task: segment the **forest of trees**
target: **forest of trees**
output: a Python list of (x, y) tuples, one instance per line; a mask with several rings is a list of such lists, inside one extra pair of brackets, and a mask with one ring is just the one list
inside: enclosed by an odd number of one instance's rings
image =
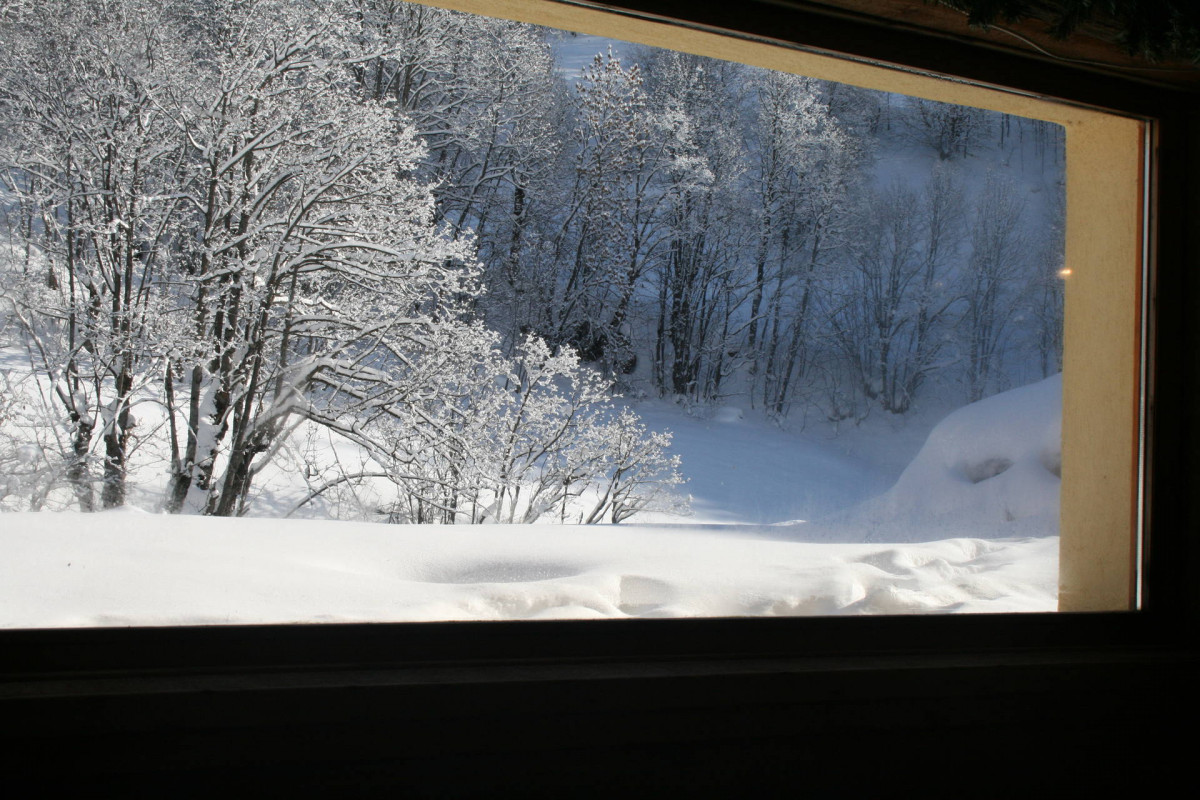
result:
[[(934, 385), (970, 400), (1061, 368), (1062, 131), (1045, 123), (887, 95), (668, 51), (632, 48), (600, 55), (570, 80), (556, 70), (552, 35), (538, 27), (383, 0), (48, 0), (0, 8), (0, 350), (0, 501), (16, 509), (63, 505), (89, 510), (124, 505), (136, 450), (157, 452), (169, 476), (159, 504), (165, 510), (224, 515), (248, 513), (256, 477), (303, 431), (321, 430), (365, 454), (356, 469), (314, 455), (303, 504), (371, 477), (394, 485), (394, 498), (372, 512), (402, 522), (610, 521), (672, 502), (681, 477), (666, 434), (649, 432), (613, 391), (647, 392), (697, 405), (739, 396), (782, 422), (798, 410), (834, 421), (910, 411)], [(1000, 168), (972, 181), (963, 166), (980, 151), (1037, 154), (1053, 195), (1032, 213), (1025, 189)], [(928, 154), (921, 172), (883, 180), (878, 154), (900, 146)]]

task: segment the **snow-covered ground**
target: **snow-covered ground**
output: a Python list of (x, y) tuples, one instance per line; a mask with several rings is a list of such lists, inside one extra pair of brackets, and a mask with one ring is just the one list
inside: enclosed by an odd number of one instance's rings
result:
[(812, 435), (787, 434), (727, 408), (706, 419), (684, 417), (669, 406), (645, 408), (649, 417), (670, 417), (694, 483), (690, 488), (704, 517), (727, 524), (693, 522), (607, 526), (466, 526), (420, 527), (308, 520), (228, 519), (160, 515), (130, 509), (99, 514), (27, 513), (0, 516), (0, 627), (32, 627), (563, 618), (1051, 611), (1056, 607), (1058, 550), (1057, 523), (1061, 380), (1053, 378), (958, 410), (934, 428), (924, 446), (891, 489), (846, 511), (815, 517), (869, 495), (887, 478), (883, 471)]
[[(811, 520), (867, 499), (887, 489), (897, 476), (871, 459), (851, 454), (838, 439), (829, 437), (826, 432), (795, 433), (780, 429), (754, 412), (731, 406), (703, 410), (696, 416), (681, 413), (680, 408), (661, 400), (639, 403), (636, 410), (651, 429), (672, 431), (672, 452), (681, 456), (688, 482), (683, 488), (691, 497), (692, 521), (704, 523), (767, 524)], [(642, 514), (638, 521), (682, 521), (663, 515)]]
[(817, 544), (792, 541), (790, 529), (555, 525), (424, 528), (361, 523), (169, 517), (131, 510), (88, 515), (27, 513), (6, 516), (0, 577), (0, 627), (40, 627), (569, 618), (1037, 611), (1054, 610), (1057, 584), (1057, 539), (1053, 537), (998, 541), (965, 538), (914, 545)]

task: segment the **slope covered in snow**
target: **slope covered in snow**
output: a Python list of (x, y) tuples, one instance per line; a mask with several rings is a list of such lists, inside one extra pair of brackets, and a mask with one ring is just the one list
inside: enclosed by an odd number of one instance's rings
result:
[(810, 520), (860, 502), (885, 490), (895, 480), (895, 473), (877, 465), (873, 454), (849, 454), (838, 439), (821, 429), (799, 432), (782, 429), (756, 412), (729, 405), (696, 415), (687, 414), (678, 406), (661, 400), (637, 403), (636, 410), (651, 428), (673, 432), (672, 451), (682, 457), (682, 471), (689, 481), (681, 488), (691, 497), (691, 518), (646, 514), (635, 518), (635, 522), (690, 522), (744, 524), (773, 524), (801, 520)]

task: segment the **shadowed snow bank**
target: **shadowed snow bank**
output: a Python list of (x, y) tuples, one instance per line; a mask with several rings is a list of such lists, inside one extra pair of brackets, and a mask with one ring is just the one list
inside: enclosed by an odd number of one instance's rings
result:
[(1033, 384), (990, 397), (951, 413), (931, 431), (927, 441), (890, 490), (843, 513), (833, 515), (814, 526), (809, 537), (818, 540), (913, 542), (963, 536), (1001, 539), (1016, 536), (1056, 536), (1058, 531), (1061, 458), (1061, 374)]

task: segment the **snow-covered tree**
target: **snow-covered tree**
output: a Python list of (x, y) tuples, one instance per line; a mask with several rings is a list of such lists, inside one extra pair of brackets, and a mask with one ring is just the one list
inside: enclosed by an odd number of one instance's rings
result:
[[(174, 355), (166, 377), (170, 414), (184, 417), (185, 443), (171, 439), (175, 472), (171, 504), (223, 515), (242, 512), (254, 474), (273, 454), (292, 425), (305, 418), (349, 432), (423, 386), (433, 323), (457, 318), (459, 299), (474, 292), (468, 246), (439, 235), (429, 188), (407, 177), (425, 153), (413, 130), (380, 104), (363, 98), (351, 81), (352, 68), (375, 56), (353, 46), (354, 17), (344, 8), (324, 3), (263, 2), (247, 7), (235, 5), (210, 32), (214, 56), (187, 89), (180, 90), (169, 107), (187, 139), (196, 168), (187, 186), (198, 233), (177, 277), (187, 286), (194, 345)], [(183, 378), (182, 392), (173, 386), (177, 375)]]
[(827, 87), (815, 80), (763, 71), (758, 79), (756, 170), (754, 184), (759, 236), (756, 250), (747, 345), (764, 409), (781, 416), (786, 411), (795, 382), (803, 376), (814, 331), (811, 320), (815, 294), (820, 290), (822, 273), (828, 269), (832, 256), (844, 248), (848, 207), (862, 153), (830, 107)]
[(739, 117), (728, 112), (742, 107), (741, 91), (744, 68), (732, 63), (658, 50), (646, 64), (648, 105), (666, 134), (667, 163), (663, 171), (667, 186), (662, 202), (664, 246), (666, 250), (656, 270), (657, 312), (654, 359), (655, 380), (660, 391), (687, 398), (708, 399), (715, 397), (725, 373), (721, 361), (729, 349), (737, 309), (744, 299), (738, 271), (747, 236), (744, 202), (737, 192), (746, 168), (745, 140), (738, 130)]
[(630, 409), (616, 410), (607, 383), (567, 348), (554, 352), (541, 338), (527, 336), (511, 357), (500, 354), (496, 336), (479, 328), (475, 347), (463, 349), (454, 370), (445, 371), (449, 385), (407, 404), (394, 415), (372, 424), (374, 437), (388, 446), (376, 450), (381, 472), (397, 486), (397, 498), (386, 510), (392, 520), (419, 523), (526, 523), (550, 519), (574, 522), (622, 521), (638, 511), (670, 502), (677, 511), (687, 506), (672, 490), (683, 481), (678, 473), (679, 459), (666, 454), (669, 435), (648, 432)]
[(23, 257), (9, 260), (2, 292), (11, 318), (21, 324), (33, 369), (47, 380), (66, 417), (67, 474), (82, 509), (94, 507), (94, 461), (101, 462), (101, 503), (108, 508), (124, 503), (127, 461), (136, 422), (132, 409), (135, 393), (162, 364), (162, 356), (147, 344), (170, 336), (163, 327), (168, 313), (160, 283), (181, 237), (178, 221), (185, 202), (177, 188), (183, 175), (182, 142), (160, 100), (177, 77), (169, 71), (181, 47), (161, 6), (141, 0), (110, 0), (94, 3), (50, 2), (39, 8), (16, 7), (0, 21), (4, 42), (0, 75), (0, 161), (4, 185), (19, 206), (15, 237)]
[(536, 317), (547, 309), (538, 288), (553, 283), (543, 251), (549, 217), (555, 215), (567, 136), (567, 88), (555, 71), (551, 51), (542, 29), (529, 25), (392, 1), (361, 0), (364, 37), (385, 52), (359, 69), (360, 81), (369, 95), (405, 114), (429, 149), (417, 173), (432, 184), (439, 217), (454, 235), (474, 238), (490, 289), (486, 298), (479, 298), (480, 310), (499, 327), (515, 329), (523, 325), (542, 328)]
[(943, 161), (966, 155), (982, 133), (986, 122), (985, 112), (973, 107), (914, 98), (907, 98), (903, 124), (913, 140), (930, 148)]
[(952, 289), (951, 273), (956, 261), (962, 189), (947, 170), (936, 169), (921, 193), (895, 182), (882, 191), (867, 194), (858, 212), (856, 237), (850, 250), (852, 268), (845, 281), (831, 289), (827, 318), (838, 343), (865, 396), (892, 413), (902, 413), (910, 409), (918, 390), (938, 364), (938, 357), (945, 344), (946, 317), (959, 296)]
[[(105, 507), (123, 504), (130, 452), (142, 439), (153, 438), (171, 466), (165, 508), (221, 515), (245, 513), (255, 477), (278, 457), (301, 424), (359, 448), (359, 469), (315, 470), (309, 479), (312, 498), (372, 472), (399, 487), (404, 518), (419, 521), (530, 520), (615, 469), (631, 470), (597, 432), (608, 406), (608, 386), (570, 354), (529, 337), (511, 360), (500, 352), (502, 337), (476, 317), (483, 270), (476, 260), (476, 232), (485, 237), (488, 258), (511, 267), (525, 250), (527, 190), (548, 179), (558, 118), (539, 101), (541, 89), (556, 85), (547, 44), (536, 28), (395, 3), (272, 0), (147, 3), (143, 0), (99, 0), (79, 5), (56, 1), (50, 19), (22, 5), (0, 19), (8, 46), (0, 91), (0, 154), (10, 241), (4, 256), (3, 323), (23, 344), (35, 375), (21, 391), (47, 392), (64, 416), (37, 449), (6, 445), (0, 456), (24, 482), (59, 469), (82, 509), (93, 509), (98, 464)], [(161, 429), (139, 431), (132, 409), (135, 402), (153, 402), (166, 410)], [(593, 238), (589, 265), (612, 271), (602, 238)], [(602, 192), (586, 195), (588, 220), (608, 201)], [(13, 430), (20, 402), (3, 407), (5, 435)], [(58, 441), (55, 459), (45, 453), (50, 438)]]
[(655, 129), (648, 114), (641, 70), (636, 64), (626, 67), (613, 52), (597, 55), (575, 85), (574, 124), (570, 139), (574, 156), (570, 190), (556, 216), (559, 225), (553, 236), (552, 260), (562, 265), (551, 314), (544, 326), (552, 341), (570, 343), (586, 359), (617, 367), (633, 356), (622, 325), (636, 286), (647, 268), (655, 207), (655, 160), (662, 155), (662, 133)]
[(689, 500), (675, 490), (685, 482), (679, 472), (681, 461), (679, 455), (669, 456), (667, 450), (672, 438), (670, 433), (648, 432), (635, 413), (625, 407), (615, 417), (599, 426), (594, 436), (600, 452), (597, 498), (581, 517), (582, 521), (589, 524), (607, 519), (615, 525), (642, 511), (664, 511), (674, 513), (688, 513)]

